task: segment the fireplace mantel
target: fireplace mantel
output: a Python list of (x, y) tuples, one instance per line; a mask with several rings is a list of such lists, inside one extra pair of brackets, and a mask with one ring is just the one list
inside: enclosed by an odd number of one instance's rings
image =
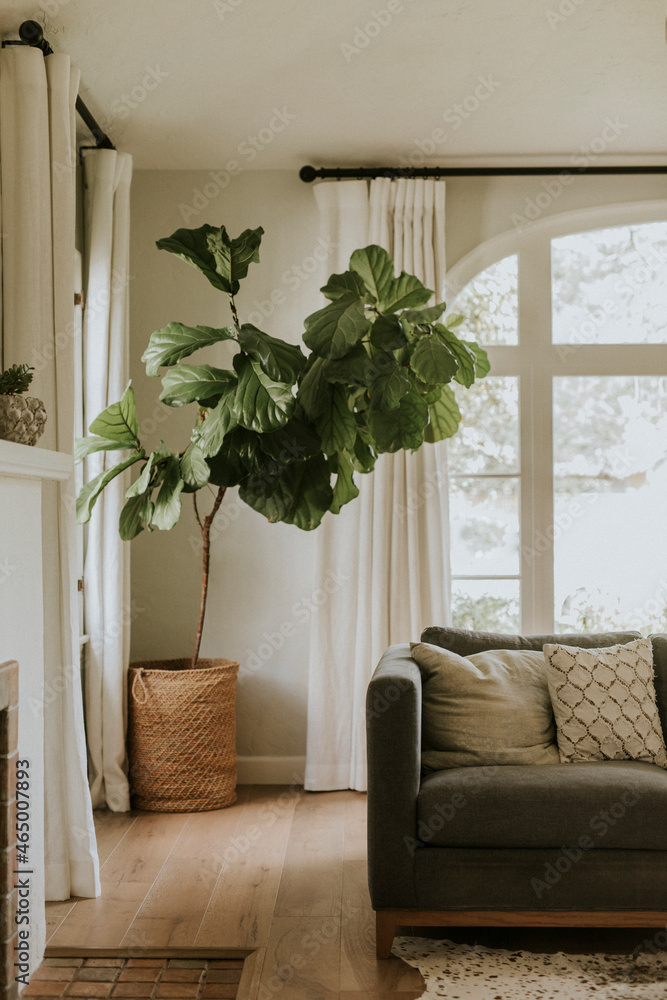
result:
[(73, 473), (73, 460), (71, 455), (0, 440), (0, 662), (17, 661), (19, 674), (18, 757), (30, 760), (31, 825), (30, 836), (30, 861), (33, 872), (30, 885), (30, 962), (32, 971), (40, 964), (45, 946), (44, 741), (45, 664), (48, 660), (52, 641), (44, 630), (44, 586), (58, 586), (57, 581), (44, 579), (42, 537), (43, 511), (58, 503), (57, 482), (67, 481)]
[(27, 479), (34, 479), (67, 480), (71, 474), (73, 461), (72, 456), (62, 453), (0, 440), (0, 476), (4, 476)]

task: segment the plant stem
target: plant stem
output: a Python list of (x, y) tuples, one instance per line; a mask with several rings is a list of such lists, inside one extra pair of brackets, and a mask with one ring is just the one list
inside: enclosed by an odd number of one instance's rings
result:
[(196, 493), (193, 497), (196, 519), (202, 533), (203, 545), (203, 559), (202, 586), (200, 608), (196, 637), (196, 643), (190, 669), (195, 669), (199, 657), (206, 607), (209, 577), (210, 557), (210, 532), (213, 521), (221, 504), (226, 492), (226, 487), (220, 487), (210, 514), (201, 520), (197, 508)]
[(240, 330), (240, 323), (238, 314), (235, 303), (234, 296), (230, 294), (229, 296), (231, 312), (237, 329)]

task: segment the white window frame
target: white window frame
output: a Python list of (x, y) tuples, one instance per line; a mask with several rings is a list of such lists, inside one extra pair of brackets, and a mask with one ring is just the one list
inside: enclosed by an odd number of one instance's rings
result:
[(568, 350), (568, 345), (552, 344), (551, 273), (550, 243), (554, 238), (602, 228), (667, 220), (667, 199), (583, 209), (551, 216), (535, 222), (521, 231), (511, 231), (488, 240), (466, 255), (448, 273), (446, 287), (450, 302), (479, 273), (505, 257), (518, 254), (518, 345), (486, 347), (491, 365), (490, 375), (519, 377), (520, 474), (520, 584), (521, 630), (525, 633), (554, 632), (554, 539), (552, 386), (554, 376), (598, 376), (667, 375), (667, 344), (577, 345)]

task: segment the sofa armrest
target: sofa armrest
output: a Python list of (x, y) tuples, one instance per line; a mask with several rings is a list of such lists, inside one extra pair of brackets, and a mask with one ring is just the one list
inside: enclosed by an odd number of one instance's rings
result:
[(368, 857), (370, 894), (374, 908), (408, 908), (415, 905), (414, 870), (414, 856), (416, 845), (416, 818), (421, 766), (421, 708), (422, 686), (419, 668), (410, 655), (410, 646), (406, 643), (391, 646), (382, 656), (368, 687), (366, 703), (368, 773)]

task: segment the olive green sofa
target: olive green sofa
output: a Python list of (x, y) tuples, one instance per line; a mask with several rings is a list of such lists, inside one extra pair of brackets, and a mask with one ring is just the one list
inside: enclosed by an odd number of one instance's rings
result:
[[(377, 957), (388, 957), (397, 926), (517, 925), (522, 926), (667, 926), (667, 771), (655, 765), (636, 761), (612, 761), (570, 764), (454, 768), (421, 776), (421, 674), (407, 643), (391, 646), (382, 657), (367, 692), (368, 806), (368, 862), (370, 895), (376, 915)], [(640, 639), (639, 632), (516, 636), (429, 627), (420, 639), (464, 655), (500, 648), (537, 649), (550, 642), (595, 648)], [(667, 635), (652, 636), (656, 691), (663, 732), (667, 733)]]

